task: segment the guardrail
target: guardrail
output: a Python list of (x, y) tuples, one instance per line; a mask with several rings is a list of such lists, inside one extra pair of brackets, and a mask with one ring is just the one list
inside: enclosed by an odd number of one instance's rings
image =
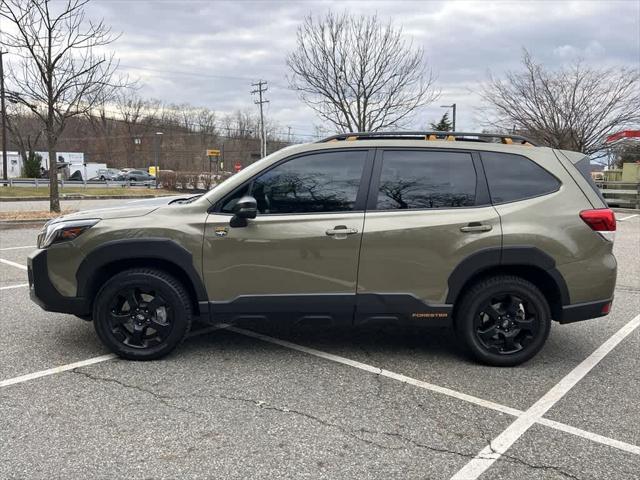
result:
[[(92, 186), (100, 186), (108, 188), (117, 187), (145, 187), (150, 188), (155, 187), (155, 180), (147, 181), (126, 181), (106, 180), (102, 181), (98, 180), (58, 180), (58, 184), (62, 187), (69, 186), (85, 187), (86, 188)], [(37, 179), (12, 179), (4, 180), (0, 179), (0, 186), (7, 185), (11, 187), (16, 186), (31, 186), (37, 188), (42, 187), (47, 188), (50, 182), (49, 179), (41, 178)]]
[(609, 206), (628, 207), (638, 209), (640, 209), (640, 183), (633, 182), (613, 181), (596, 181), (596, 184), (602, 193)]

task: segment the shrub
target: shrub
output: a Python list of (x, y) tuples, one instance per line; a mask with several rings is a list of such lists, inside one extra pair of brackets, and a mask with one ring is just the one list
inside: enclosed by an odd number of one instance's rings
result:
[(212, 186), (213, 182), (213, 177), (211, 173), (209, 172), (202, 172), (200, 175), (200, 180), (204, 189), (206, 190), (210, 190)]
[(169, 190), (177, 190), (177, 174), (172, 171), (161, 171), (160, 180), (165, 188)]

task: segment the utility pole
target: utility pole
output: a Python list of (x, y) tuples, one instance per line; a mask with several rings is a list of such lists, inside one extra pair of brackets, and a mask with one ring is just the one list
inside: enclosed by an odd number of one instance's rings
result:
[(287, 139), (289, 144), (291, 144), (291, 131), (292, 127), (290, 126), (286, 127), (288, 128), (288, 135)]
[(155, 188), (158, 189), (159, 185), (160, 169), (159, 171), (160, 157), (160, 146), (162, 138), (163, 132), (156, 132), (154, 137), (155, 169), (154, 167), (155, 181)]
[(452, 108), (452, 131), (455, 132), (456, 130), (456, 104), (454, 103), (451, 105), (441, 105), (441, 108)]
[(3, 176), (4, 181), (8, 179), (7, 138), (7, 123), (5, 99), (5, 88), (3, 64), (3, 55), (7, 53), (0, 50), (0, 114), (2, 118), (2, 128), (1, 132), (2, 134)]
[(261, 158), (264, 158), (266, 155), (266, 140), (263, 109), (263, 104), (269, 102), (269, 100), (264, 99), (263, 95), (268, 89), (267, 85), (267, 81), (260, 80), (256, 83), (253, 83), (252, 86), (257, 88), (251, 91), (251, 94), (258, 94), (258, 100), (254, 101), (255, 104), (259, 105), (260, 113), (260, 129), (261, 151)]

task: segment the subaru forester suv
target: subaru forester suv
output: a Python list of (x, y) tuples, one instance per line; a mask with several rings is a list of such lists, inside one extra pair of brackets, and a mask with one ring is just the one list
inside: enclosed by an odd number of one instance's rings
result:
[(452, 325), (465, 348), (480, 362), (500, 366), (518, 365), (534, 356), (546, 342), (552, 319), (562, 324), (603, 316), (610, 312), (616, 277), (616, 261), (612, 253), (615, 218), (590, 178), (588, 158), (583, 154), (540, 147), (522, 137), (438, 132), (340, 134), (316, 143), (286, 147), (249, 166), (204, 195), (184, 199), (164, 200), (66, 215), (46, 224), (28, 261), (31, 298), (47, 311), (70, 313), (93, 322), (98, 336), (107, 347), (124, 358), (142, 360), (160, 358), (175, 349), (189, 332), (193, 320), (219, 323), (248, 318), (266, 322), (288, 317), (300, 322), (354, 324), (391, 321), (428, 326)]

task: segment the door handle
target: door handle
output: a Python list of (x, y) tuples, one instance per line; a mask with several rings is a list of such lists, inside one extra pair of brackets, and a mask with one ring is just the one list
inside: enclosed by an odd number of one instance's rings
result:
[(344, 236), (358, 233), (358, 230), (354, 228), (348, 228), (342, 224), (331, 229), (326, 230), (326, 235), (331, 236)]
[(487, 224), (483, 224), (479, 222), (472, 222), (465, 226), (461, 227), (459, 231), (467, 233), (482, 232), (487, 232), (492, 230), (492, 226)]

